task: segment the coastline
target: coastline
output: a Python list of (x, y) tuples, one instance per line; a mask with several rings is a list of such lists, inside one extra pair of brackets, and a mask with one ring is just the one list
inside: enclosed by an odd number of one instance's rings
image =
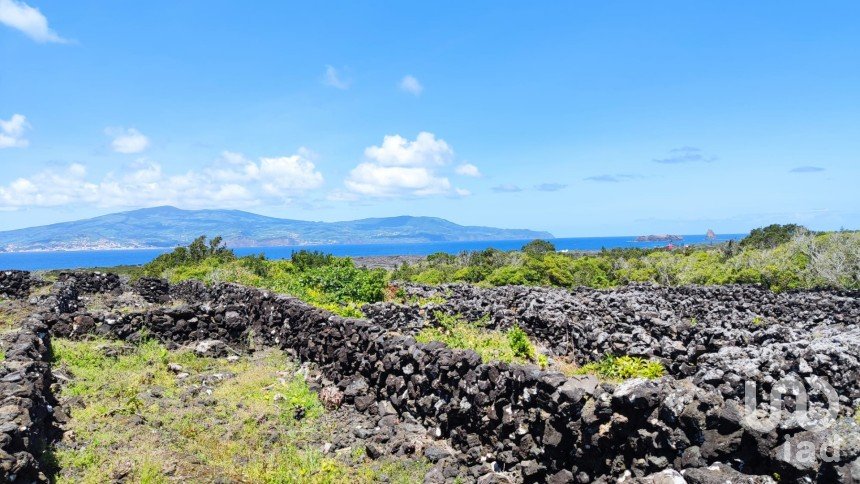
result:
[[(294, 251), (302, 250), (326, 252), (339, 257), (350, 257), (361, 260), (369, 266), (389, 266), (384, 258), (398, 258), (407, 261), (414, 257), (419, 259), (438, 252), (458, 254), (464, 251), (479, 251), (491, 248), (503, 251), (518, 250), (531, 240), (507, 240), (407, 243), (384, 243), (301, 245), (266, 247), (231, 247), (238, 256), (263, 254), (270, 259), (288, 259)], [(171, 251), (173, 247), (136, 247), (127, 249), (115, 248), (92, 250), (44, 250), (21, 252), (0, 252), (0, 270), (9, 269), (37, 270), (78, 269), (144, 264), (161, 254)], [(572, 253), (587, 253), (616, 248), (658, 248), (668, 246), (666, 242), (635, 242), (633, 235), (614, 237), (588, 237), (547, 239), (554, 244), (557, 250)], [(715, 241), (708, 241), (705, 235), (686, 235), (681, 243), (673, 244), (677, 246), (719, 243), (743, 238), (747, 234), (724, 234)]]

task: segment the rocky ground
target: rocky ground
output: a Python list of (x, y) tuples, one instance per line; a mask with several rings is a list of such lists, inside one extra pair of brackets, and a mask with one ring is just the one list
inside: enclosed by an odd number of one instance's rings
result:
[(860, 406), (860, 298), (858, 294), (823, 291), (776, 293), (751, 286), (690, 287), (662, 287), (647, 285), (633, 285), (606, 291), (581, 288), (571, 291), (553, 288), (521, 287), (481, 288), (463, 284), (437, 286), (402, 285), (409, 304), (380, 303), (364, 309), (375, 322), (413, 332), (430, 323), (436, 311), (461, 315), (471, 320), (485, 320), (491, 328), (507, 328), (515, 324), (523, 327), (554, 354), (584, 364), (606, 354), (624, 354), (660, 360), (675, 378), (691, 378), (698, 386), (716, 388), (724, 397), (740, 398), (744, 380), (754, 381), (769, 392), (772, 382), (784, 377), (825, 377), (835, 388), (847, 413)]

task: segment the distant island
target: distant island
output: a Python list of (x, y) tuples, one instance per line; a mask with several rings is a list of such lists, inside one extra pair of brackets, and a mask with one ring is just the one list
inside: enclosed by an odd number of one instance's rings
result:
[(0, 232), (0, 252), (64, 251), (151, 248), (170, 248), (187, 244), (199, 235), (220, 235), (230, 247), (267, 247), (297, 245), (446, 242), (451, 241), (516, 240), (555, 238), (550, 232), (460, 225), (441, 218), (404, 216), (366, 219), (338, 222), (317, 222), (275, 218), (237, 210), (184, 210), (168, 206), (162, 206), (105, 215), (89, 219)]
[(665, 242), (682, 241), (684, 238), (678, 235), (664, 234), (657, 234), (653, 235), (641, 236), (636, 237), (635, 242)]

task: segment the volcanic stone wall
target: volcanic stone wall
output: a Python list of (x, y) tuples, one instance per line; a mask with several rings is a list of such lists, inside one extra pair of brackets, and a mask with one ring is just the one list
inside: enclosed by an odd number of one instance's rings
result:
[[(207, 287), (197, 282), (168, 286), (169, 296), (176, 301), (172, 307), (131, 314), (91, 314), (64, 311), (43, 317), (57, 336), (76, 337), (95, 334), (133, 340), (146, 333), (174, 345), (215, 338), (243, 350), (263, 345), (283, 348), (305, 362), (315, 362), (344, 393), (344, 400), (362, 411), (419, 421), (449, 439), (469, 465), (488, 464), (499, 470), (515, 469), (530, 482), (607, 482), (624, 476), (642, 477), (671, 468), (682, 469), (689, 483), (747, 479), (733, 468), (748, 474), (779, 475), (786, 481), (851, 482), (860, 475), (860, 431), (849, 417), (826, 431), (810, 434), (794, 422), (763, 434), (744, 426), (742, 407), (736, 391), (724, 391), (705, 377), (697, 378), (705, 355), (720, 355), (720, 344), (744, 343), (747, 350), (757, 341), (787, 341), (782, 330), (759, 340), (752, 320), (742, 326), (734, 314), (797, 315), (787, 329), (803, 331), (803, 309), (774, 299), (770, 310), (700, 288), (690, 289), (694, 295), (709, 294), (698, 309), (688, 293), (675, 317), (668, 313), (674, 292), (632, 288), (641, 309), (625, 307), (612, 293), (574, 293), (575, 300), (554, 308), (538, 289), (530, 304), (523, 294), (517, 301), (482, 301), (482, 307), (526, 315), (518, 323), (547, 342), (566, 334), (567, 338), (555, 347), (579, 351), (578, 358), (586, 358), (607, 348), (662, 357), (674, 366), (675, 356), (691, 358), (672, 367), (674, 375), (694, 378), (629, 381), (621, 385), (596, 382), (592, 377), (568, 377), (531, 367), (499, 363), (483, 364), (475, 352), (450, 349), (439, 343), (422, 344), (396, 332), (409, 325), (410, 317), (373, 318), (375, 322), (337, 317), (292, 298), (227, 283)], [(856, 303), (839, 299), (842, 295), (824, 294), (826, 304), (833, 304), (829, 313), (809, 312), (808, 317), (855, 332), (844, 319), (855, 316)], [(792, 451), (792, 442), (826, 442), (832, 439), (845, 443), (836, 459), (802, 458)], [(760, 380), (773, 382), (783, 372), (792, 372), (781, 363), (760, 373)], [(164, 284), (147, 283), (140, 286), (152, 298), (165, 296)], [(680, 340), (686, 347), (670, 354), (662, 345), (671, 345)], [(572, 319), (553, 330), (551, 317)], [(696, 324), (679, 321), (694, 314), (701, 318)], [(855, 389), (850, 382), (841, 382), (842, 389)], [(851, 374), (857, 366), (838, 368)], [(452, 308), (469, 310), (468, 302)], [(515, 295), (530, 289), (509, 289)], [(847, 333), (850, 345), (856, 333)], [(719, 323), (717, 317), (732, 316)]]
[(4, 481), (27, 482), (48, 481), (39, 460), (53, 433), (53, 418), (54, 402), (50, 393), (51, 375), (48, 361), (49, 347), (48, 326), (38, 318), (30, 318), (23, 322), (20, 328), (0, 336), (0, 348), (4, 354), (0, 366), (0, 478)]
[(115, 293), (121, 290), (121, 279), (117, 274), (100, 272), (72, 271), (74, 272), (61, 272), (58, 277), (58, 282), (65, 283), (71, 283), (77, 292), (86, 294), (107, 293)]
[(0, 273), (0, 296), (19, 298), (24, 298), (29, 294), (32, 283), (31, 275), (28, 271), (12, 270), (2, 270)]

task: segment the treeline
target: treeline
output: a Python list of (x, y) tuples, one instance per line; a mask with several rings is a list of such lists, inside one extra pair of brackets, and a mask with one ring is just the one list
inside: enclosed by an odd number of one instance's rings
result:
[(823, 233), (814, 233), (796, 225), (773, 225), (752, 231), (750, 235), (738, 243), (731, 241), (719, 245), (664, 249), (616, 249), (584, 254), (558, 253), (548, 241), (535, 241), (524, 246), (521, 251), (504, 252), (494, 249), (452, 255), (444, 253), (433, 254), (424, 261), (413, 265), (405, 264), (393, 272), (392, 279), (431, 284), (461, 281), (490, 286), (511, 285), (546, 285), (564, 287), (586, 286), (596, 288), (605, 288), (637, 282), (650, 282), (666, 285), (700, 284), (709, 285), (736, 283), (761, 285), (776, 291), (823, 287), (846, 289), (860, 289), (860, 233), (846, 231)]

